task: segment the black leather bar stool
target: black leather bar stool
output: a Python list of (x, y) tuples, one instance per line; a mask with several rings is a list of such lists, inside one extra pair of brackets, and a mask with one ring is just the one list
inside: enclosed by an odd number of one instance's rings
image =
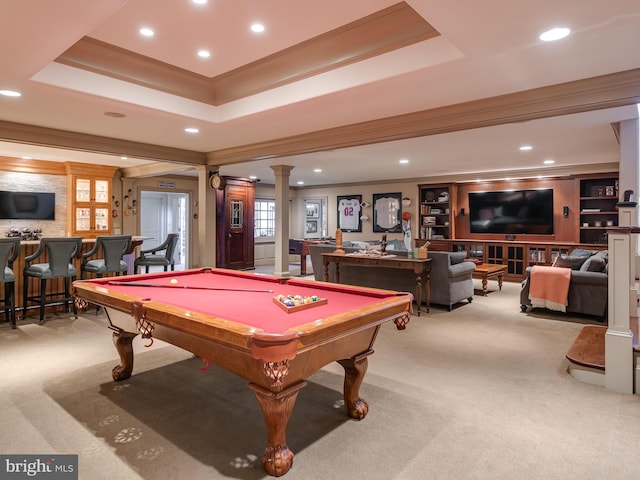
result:
[(15, 275), (13, 271), (13, 264), (18, 255), (20, 248), (20, 237), (11, 237), (9, 238), (0, 238), (0, 282), (4, 283), (4, 312), (7, 321), (11, 323), (12, 328), (16, 329), (15, 296)]
[[(171, 271), (175, 270), (174, 252), (178, 242), (179, 237), (179, 233), (170, 233), (162, 244), (150, 249), (140, 251), (140, 255), (135, 259), (134, 266), (135, 273), (138, 273), (138, 267), (145, 266), (145, 273), (149, 273), (149, 266), (163, 266), (164, 271), (168, 271), (168, 267), (171, 267)], [(157, 253), (164, 251), (164, 255)]]
[[(115, 235), (113, 236), (97, 236), (95, 246), (88, 252), (82, 255), (81, 272), (81, 279), (85, 279), (86, 272), (93, 273), (100, 277), (107, 273), (113, 273), (117, 276), (128, 272), (128, 266), (122, 257), (131, 249), (132, 236), (128, 235)], [(103, 258), (88, 260), (97, 254), (102, 249)]]
[[(32, 255), (25, 257), (23, 292), (23, 317), (26, 317), (28, 302), (37, 302), (40, 306), (40, 324), (44, 319), (45, 307), (50, 304), (64, 302), (66, 312), (71, 303), (74, 315), (77, 318), (77, 308), (73, 298), (70, 294), (70, 285), (77, 277), (77, 272), (72, 263), (73, 259), (80, 251), (82, 243), (82, 237), (65, 238), (41, 238), (38, 249)], [(64, 292), (47, 293), (47, 280), (64, 278)], [(29, 278), (40, 278), (40, 295), (34, 296), (28, 296), (28, 290)], [(46, 263), (32, 263), (46, 253)], [(52, 297), (48, 302), (47, 297)]]

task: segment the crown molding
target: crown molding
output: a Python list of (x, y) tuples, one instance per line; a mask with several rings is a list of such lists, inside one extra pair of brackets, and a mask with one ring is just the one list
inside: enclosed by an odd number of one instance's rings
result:
[(215, 77), (207, 77), (107, 43), (90, 37), (84, 37), (68, 49), (54, 61), (58, 63), (215, 106), (220, 105), (302, 80), (410, 45), (439, 36), (438, 32), (404, 1), (370, 15)]
[(195, 165), (204, 165), (206, 158), (204, 153), (119, 139), (43, 127), (0, 120), (0, 140), (16, 143), (20, 143), (112, 155), (121, 155), (155, 161), (174, 162)]

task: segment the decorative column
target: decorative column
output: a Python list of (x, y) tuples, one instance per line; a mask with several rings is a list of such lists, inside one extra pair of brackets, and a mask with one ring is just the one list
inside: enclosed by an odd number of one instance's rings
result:
[[(634, 196), (629, 203), (635, 204), (638, 200), (640, 192), (640, 123), (638, 119), (631, 119), (620, 122), (619, 129), (620, 156), (619, 169), (619, 183), (618, 200), (623, 202), (625, 191), (634, 191)], [(635, 208), (623, 208), (619, 206), (619, 226), (640, 226), (639, 210)], [(638, 243), (637, 236), (632, 235), (630, 239), (632, 252), (630, 277), (631, 285), (635, 288), (635, 280), (638, 275), (637, 268)], [(635, 296), (639, 295), (636, 289)]]
[(210, 165), (197, 166), (198, 176), (198, 208), (194, 209), (198, 216), (197, 227), (197, 243), (198, 247), (197, 251), (198, 259), (194, 258), (192, 263), (201, 267), (216, 267), (216, 194), (214, 190), (209, 187), (209, 178), (213, 172), (218, 171), (218, 167)]
[(275, 196), (276, 218), (275, 243), (275, 267), (274, 274), (281, 276), (289, 276), (290, 274), (288, 269), (289, 263), (288, 259), (289, 255), (288, 243), (289, 239), (289, 182), (290, 172), (295, 167), (286, 165), (271, 166), (275, 176)]
[(608, 280), (608, 327), (605, 337), (605, 388), (622, 393), (633, 393), (634, 374), (633, 337), (630, 327), (629, 294), (629, 276), (631, 256), (630, 241), (630, 228), (620, 227), (615, 229), (608, 230), (608, 247), (609, 257)]

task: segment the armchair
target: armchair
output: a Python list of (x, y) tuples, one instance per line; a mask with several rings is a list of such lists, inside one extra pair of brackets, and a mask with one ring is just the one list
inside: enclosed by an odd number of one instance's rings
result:
[(428, 251), (428, 258), (432, 258), (431, 277), (431, 304), (446, 305), (451, 312), (453, 305), (465, 299), (470, 303), (472, 302), (474, 293), (474, 288), (472, 275), (476, 265), (472, 262), (464, 262), (467, 255), (467, 251), (459, 252), (448, 252)]
[[(140, 255), (136, 259), (134, 263), (134, 269), (137, 274), (138, 272), (138, 268), (144, 266), (145, 268), (145, 273), (149, 273), (149, 266), (163, 266), (165, 272), (170, 265), (171, 271), (175, 271), (175, 263), (174, 254), (179, 238), (179, 233), (170, 233), (162, 244), (150, 249), (140, 251)], [(157, 252), (164, 252), (164, 254), (160, 254)]]

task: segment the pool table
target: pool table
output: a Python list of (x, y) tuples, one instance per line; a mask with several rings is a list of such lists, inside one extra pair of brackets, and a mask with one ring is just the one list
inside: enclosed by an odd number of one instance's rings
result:
[[(82, 306), (90, 302), (104, 307), (121, 363), (114, 368), (112, 374), (115, 381), (130, 378), (133, 366), (132, 340), (138, 335), (151, 341), (156, 338), (190, 351), (205, 361), (214, 363), (248, 381), (262, 410), (267, 430), (267, 445), (262, 458), (263, 467), (269, 475), (282, 476), (291, 468), (294, 455), (286, 445), (286, 428), (299, 391), (306, 385), (305, 379), (332, 361), (340, 363), (345, 370), (344, 393), (346, 412), (351, 418), (362, 419), (367, 415), (369, 404), (358, 396), (379, 327), (386, 322), (394, 321), (398, 329), (404, 329), (410, 317), (412, 296), (406, 293), (263, 275), (224, 269), (205, 268), (174, 272), (166, 272), (77, 281), (73, 284), (75, 300)], [(317, 296), (321, 301), (289, 309), (277, 304), (273, 297), (280, 295)]]

